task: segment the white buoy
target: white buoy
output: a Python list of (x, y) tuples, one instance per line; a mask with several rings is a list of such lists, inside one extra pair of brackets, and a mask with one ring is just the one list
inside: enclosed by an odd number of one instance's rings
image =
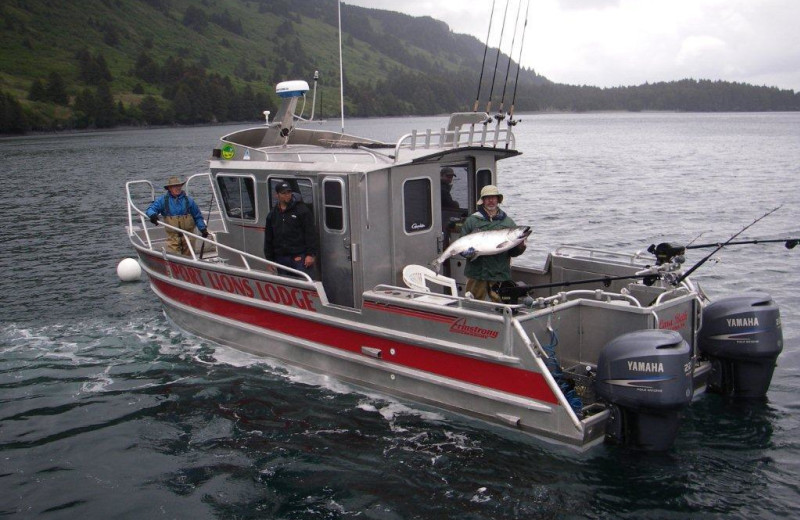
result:
[(141, 275), (141, 267), (138, 262), (138, 261), (132, 258), (125, 258), (117, 265), (117, 273), (120, 280), (127, 282), (140, 280)]

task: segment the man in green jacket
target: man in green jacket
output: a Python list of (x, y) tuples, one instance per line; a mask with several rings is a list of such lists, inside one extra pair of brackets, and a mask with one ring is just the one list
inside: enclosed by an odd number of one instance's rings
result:
[[(521, 255), (525, 249), (524, 242), (510, 250), (493, 256), (481, 256), (467, 262), (465, 269), (467, 280), (465, 291), (471, 293), (475, 299), (485, 300), (487, 296), (493, 301), (500, 302), (500, 297), (492, 288), (493, 284), (511, 280), (510, 258)], [(495, 185), (485, 185), (481, 191), (477, 204), (479, 209), (465, 220), (461, 229), (461, 237), (474, 232), (480, 232), (515, 227), (515, 223), (499, 206), (503, 200), (503, 196)], [(474, 251), (468, 250), (461, 254), (468, 259), (474, 255)]]

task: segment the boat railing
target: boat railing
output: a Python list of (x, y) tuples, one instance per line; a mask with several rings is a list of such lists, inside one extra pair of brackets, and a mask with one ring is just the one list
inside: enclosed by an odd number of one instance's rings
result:
[[(251, 263), (257, 264), (267, 268), (289, 272), (294, 276), (298, 276), (311, 284), (313, 281), (308, 274), (276, 263), (218, 242), (215, 238), (205, 238), (197, 234), (173, 226), (161, 220), (158, 225), (180, 234), (182, 239), (186, 241), (191, 258), (196, 261), (200, 260), (192, 246), (193, 240), (198, 240), (218, 250), (223, 250), (238, 258), (245, 270), (252, 271)], [(149, 234), (151, 229), (147, 225), (149, 218), (144, 211), (138, 208), (132, 198), (131, 187), (135, 185), (148, 185), (153, 199), (155, 194), (155, 189), (151, 181), (145, 180), (126, 182), (126, 191), (129, 223), (128, 228), (129, 236), (138, 238), (142, 246), (154, 252), (158, 252), (154, 241)], [(145, 238), (136, 233), (137, 228), (133, 225), (136, 217), (139, 221)], [(192, 175), (189, 180), (197, 177), (208, 176), (210, 181), (210, 174), (206, 173)]]
[(595, 260), (601, 260), (612, 261), (624, 264), (633, 265), (641, 265), (641, 258), (639, 254), (620, 253), (613, 251), (598, 249), (575, 246), (561, 246), (554, 251), (553, 256), (559, 256), (576, 258), (587, 258)]
[[(371, 162), (375, 164), (379, 163), (379, 156), (369, 151), (359, 148), (355, 151), (349, 150), (346, 152), (338, 153), (329, 150), (319, 151), (313, 151), (309, 150), (297, 151), (264, 152), (266, 161), (275, 162), (322, 162), (321, 158), (328, 158), (328, 162), (337, 163), (362, 163)], [(368, 160), (362, 160), (354, 161), (353, 158), (363, 158)]]
[(465, 128), (460, 126), (453, 130), (442, 128), (437, 132), (428, 129), (422, 132), (414, 131), (401, 137), (397, 142), (394, 155), (395, 161), (399, 160), (401, 150), (434, 149), (443, 149), (465, 147), (488, 147), (497, 148), (499, 144), (508, 149), (515, 149), (515, 138), (513, 132), (507, 128), (500, 128), (499, 124), (492, 127), (487, 124), (470, 124)]
[(537, 298), (532, 302), (532, 307), (543, 308), (578, 299), (599, 301), (600, 302), (621, 304), (622, 303), (627, 303), (634, 307), (641, 307), (641, 303), (636, 298), (629, 294), (604, 291), (600, 289), (592, 290), (581, 289), (561, 292), (549, 297), (543, 297)]

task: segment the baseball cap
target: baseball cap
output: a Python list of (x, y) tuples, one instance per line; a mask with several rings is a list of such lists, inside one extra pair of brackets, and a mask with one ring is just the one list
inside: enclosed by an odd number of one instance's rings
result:
[(291, 186), (286, 182), (281, 182), (276, 186), (275, 191), (278, 193), (290, 192), (291, 191)]

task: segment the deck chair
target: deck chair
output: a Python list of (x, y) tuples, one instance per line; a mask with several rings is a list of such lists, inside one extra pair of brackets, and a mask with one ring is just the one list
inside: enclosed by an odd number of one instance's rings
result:
[(437, 274), (432, 270), (420, 265), (411, 264), (406, 266), (403, 270), (403, 281), (409, 288), (424, 292), (432, 292), (428, 286), (428, 282), (433, 283), (448, 288), (452, 296), (458, 296), (456, 281), (452, 278)]

